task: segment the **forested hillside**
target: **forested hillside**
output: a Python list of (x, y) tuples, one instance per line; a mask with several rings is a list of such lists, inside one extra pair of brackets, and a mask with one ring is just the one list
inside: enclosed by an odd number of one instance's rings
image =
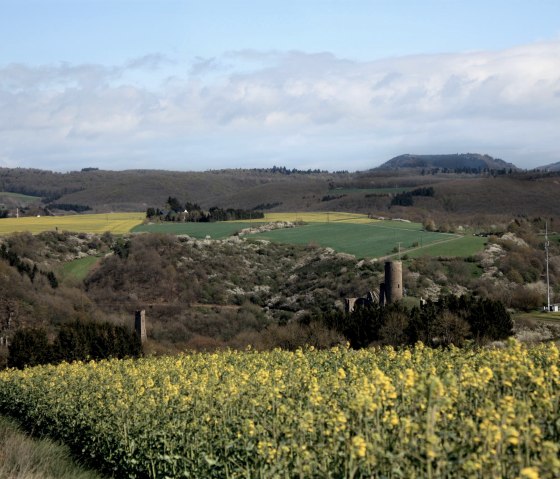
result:
[[(156, 170), (104, 171), (99, 170), (61, 173), (38, 170), (0, 168), (0, 192), (11, 192), (0, 201), (0, 212), (15, 216), (19, 200), (20, 214), (69, 214), (76, 212), (143, 211), (150, 207), (166, 209), (166, 200), (172, 196), (182, 203), (195, 203), (208, 212), (211, 207), (263, 211), (345, 211), (392, 217), (402, 217), (422, 222), (431, 217), (438, 225), (446, 223), (456, 226), (510, 221), (513, 216), (559, 217), (560, 197), (557, 193), (560, 179), (558, 173), (522, 172), (511, 169), (466, 171), (454, 172), (439, 168), (383, 170), (373, 170), (352, 173), (300, 172), (277, 168), (257, 170), (226, 170), (202, 172), (175, 172)], [(405, 191), (419, 188), (433, 188), (433, 194), (416, 199), (405, 205), (395, 203), (394, 196)], [(29, 196), (16, 198), (14, 194), (32, 195), (36, 202)]]

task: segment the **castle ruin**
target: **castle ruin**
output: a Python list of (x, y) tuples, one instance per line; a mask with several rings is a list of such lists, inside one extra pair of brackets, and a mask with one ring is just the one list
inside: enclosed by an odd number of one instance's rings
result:
[(379, 295), (371, 291), (367, 293), (366, 297), (352, 298), (345, 298), (345, 309), (346, 313), (350, 313), (359, 305), (370, 305), (377, 302), (382, 306), (396, 302), (402, 299), (403, 295), (402, 268), (402, 261), (387, 261), (385, 264), (385, 272), (384, 281), (380, 285)]
[(379, 302), (382, 306), (393, 303), (402, 299), (403, 295), (402, 280), (402, 261), (387, 261), (385, 264), (385, 281), (380, 286)]

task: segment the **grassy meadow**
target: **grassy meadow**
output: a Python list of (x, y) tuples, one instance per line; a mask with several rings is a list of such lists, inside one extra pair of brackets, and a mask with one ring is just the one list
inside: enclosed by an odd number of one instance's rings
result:
[(100, 258), (95, 256), (89, 256), (77, 259), (69, 262), (63, 263), (61, 270), (63, 280), (68, 281), (80, 281), (84, 280), (87, 275), (98, 261), (100, 261)]
[(145, 217), (145, 213), (106, 213), (102, 214), (71, 215), (63, 216), (51, 216), (31, 217), (9, 218), (0, 219), (0, 235), (26, 231), (34, 234), (46, 231), (56, 230), (89, 233), (103, 233), (108, 231), (112, 233), (119, 234), (127, 233), (135, 226), (141, 223)]

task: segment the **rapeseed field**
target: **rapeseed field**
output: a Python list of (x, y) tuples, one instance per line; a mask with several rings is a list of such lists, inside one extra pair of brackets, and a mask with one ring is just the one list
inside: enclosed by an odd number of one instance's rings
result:
[(119, 478), (313, 478), (555, 478), (560, 476), (559, 441), (560, 368), (558, 347), (551, 343), (527, 348), (512, 340), (503, 349), (429, 349), (420, 344), (411, 349), (395, 350), (391, 348), (356, 350), (340, 347), (324, 351), (310, 349), (294, 351), (193, 353), (170, 357), (66, 364), (0, 372), (0, 411), (15, 416), (36, 430), (58, 437)]
[(145, 217), (145, 213), (104, 213), (102, 214), (95, 214), (52, 216), (9, 218), (0, 219), (0, 235), (26, 231), (34, 234), (46, 231), (54, 231), (52, 230), (90, 233), (103, 233), (107, 231), (117, 234), (121, 234), (129, 232), (133, 227), (141, 223)]

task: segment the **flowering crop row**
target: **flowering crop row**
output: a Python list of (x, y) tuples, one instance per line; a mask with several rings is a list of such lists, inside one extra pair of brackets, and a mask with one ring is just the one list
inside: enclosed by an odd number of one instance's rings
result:
[(133, 360), (66, 364), (0, 372), (0, 410), (63, 440), (118, 477), (267, 478), (450, 477), (551, 478), (560, 476), (559, 444), (560, 434), (559, 402), (560, 392), (559, 350), (552, 344), (527, 349), (513, 341), (502, 350), (431, 350), (420, 345), (410, 350), (353, 350), (342, 348), (325, 351), (226, 352)]

